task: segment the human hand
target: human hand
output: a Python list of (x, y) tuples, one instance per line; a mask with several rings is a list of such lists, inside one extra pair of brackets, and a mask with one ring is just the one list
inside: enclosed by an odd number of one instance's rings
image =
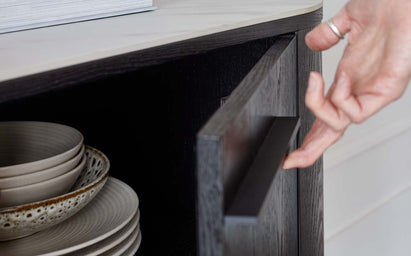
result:
[[(317, 118), (299, 149), (291, 153), (284, 163), (283, 169), (288, 169), (297, 167), (302, 168), (312, 165), (323, 153), (330, 146), (340, 139), (349, 125), (353, 123), (361, 123), (390, 103), (398, 99), (403, 95), (411, 76), (411, 0), (351, 0), (344, 7), (332, 20), (335, 25), (342, 34), (349, 34), (348, 42), (343, 55), (338, 65), (334, 80), (326, 96), (324, 96), (324, 81), (319, 73), (314, 72), (310, 74), (305, 101), (308, 108), (314, 113)], [(305, 41), (309, 48), (316, 51), (322, 51), (328, 49), (337, 43), (340, 39), (331, 29), (327, 23), (321, 23), (306, 35)]]

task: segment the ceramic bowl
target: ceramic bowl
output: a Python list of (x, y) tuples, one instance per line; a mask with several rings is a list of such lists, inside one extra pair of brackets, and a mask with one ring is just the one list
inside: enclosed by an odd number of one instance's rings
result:
[(83, 144), (83, 137), (81, 133), (74, 128), (65, 125), (45, 122), (25, 121), (12, 121), (8, 122), (0, 122), (0, 178), (30, 173), (56, 166), (74, 157), (80, 150)]
[(47, 199), (62, 195), (63, 194), (68, 192), (80, 174), (85, 165), (86, 161), (86, 157), (83, 156), (83, 158), (79, 164), (74, 168), (68, 172), (64, 174), (51, 179), (46, 180), (41, 182), (28, 185), (5, 189), (0, 189), (0, 207), (8, 207), (15, 206)]
[(27, 174), (20, 175), (2, 178), (0, 178), (0, 190), (5, 189), (19, 187), (37, 183), (51, 179), (57, 177), (66, 173), (74, 168), (79, 164), (82, 159), (84, 155), (85, 149), (83, 145), (80, 152), (71, 159), (59, 165), (43, 170)]
[(92, 200), (104, 185), (108, 177), (110, 165), (108, 158), (101, 152), (91, 147), (86, 146), (85, 154), (86, 158), (86, 164), (72, 188), (69, 192), (63, 195), (34, 203), (0, 209), (0, 241), (4, 241), (26, 236), (45, 229), (60, 223), (75, 214)]

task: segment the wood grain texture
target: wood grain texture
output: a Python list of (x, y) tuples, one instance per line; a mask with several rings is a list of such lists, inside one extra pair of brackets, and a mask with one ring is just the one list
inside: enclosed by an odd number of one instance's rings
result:
[(258, 39), (270, 37), (291, 32), (311, 26), (317, 21), (319, 15), (318, 10), (314, 12), (264, 23), (231, 30), (227, 31), (155, 47), (143, 50), (132, 52), (98, 60), (40, 73), (6, 81), (0, 83), (0, 103), (38, 94), (52, 90), (73, 86), (121, 74), (132, 72), (141, 68), (162, 63), (185, 56), (198, 54), (222, 47), (238, 44)]
[[(313, 166), (298, 170), (298, 188), (299, 232), (299, 256), (319, 256), (324, 255), (324, 243), (323, 198), (323, 168), (321, 157)], [(316, 117), (305, 106), (304, 100), (306, 91), (309, 73), (311, 71), (317, 71), (321, 72), (321, 53), (312, 51), (305, 45), (304, 38), (309, 29), (297, 32), (298, 54), (298, 72), (299, 94), (299, 113), (301, 117), (301, 126), (299, 136), (299, 143), (301, 144), (304, 138), (310, 129)]]
[[(226, 226), (225, 231), (225, 255), (239, 256), (237, 255), (251, 256), (298, 255), (297, 195), (297, 188), (296, 171), (292, 170), (285, 172), (279, 169), (274, 179), (271, 187), (266, 197), (266, 202), (260, 216), (258, 225), (232, 226)], [(296, 105), (296, 47), (295, 40), (292, 40), (268, 73), (266, 84), (260, 86), (266, 90), (261, 90), (259, 95), (254, 98), (254, 104), (262, 109), (262, 112), (280, 115), (295, 116), (297, 112)], [(268, 102), (277, 102), (276, 106), (271, 104), (265, 105)]]
[(198, 255), (217, 256), (223, 256), (224, 236), (223, 230), (224, 222), (224, 213), (222, 209), (224, 209), (223, 192), (223, 182), (221, 169), (223, 169), (221, 141), (199, 137), (197, 144), (197, 160), (198, 164), (197, 171), (197, 208), (198, 228), (197, 232), (198, 236)]
[[(211, 143), (216, 149), (207, 153), (208, 157), (198, 156), (199, 162), (198, 177), (208, 176), (198, 180), (198, 216), (200, 237), (199, 242), (199, 255), (297, 255), (297, 189), (296, 172), (279, 172), (267, 197), (267, 204), (264, 208), (261, 218), (261, 224), (256, 227), (230, 226), (221, 226), (223, 219), (214, 219), (223, 217), (256, 153), (272, 123), (272, 116), (295, 116), (297, 112), (296, 103), (296, 68), (295, 41), (292, 36), (279, 38), (242, 81), (230, 96), (224, 105), (214, 114), (198, 134), (198, 145), (206, 145)], [(208, 165), (218, 169), (209, 170), (209, 175), (202, 173)], [(201, 204), (202, 197), (208, 199), (207, 205)], [(210, 188), (202, 191), (201, 187)], [(202, 148), (198, 152), (203, 152)], [(212, 215), (208, 214), (213, 211)]]

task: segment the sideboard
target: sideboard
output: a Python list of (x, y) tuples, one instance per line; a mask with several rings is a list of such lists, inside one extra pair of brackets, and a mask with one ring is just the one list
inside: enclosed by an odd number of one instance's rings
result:
[(311, 127), (314, 117), (305, 106), (304, 97), (309, 71), (321, 71), (321, 54), (308, 49), (304, 42), (304, 35), (322, 20), (322, 1), (287, 1), (202, 1), (162, 0), (154, 3), (159, 9), (150, 12), (5, 34), (0, 35), (0, 120), (39, 120), (63, 123), (78, 128), (86, 137), (85, 143), (102, 150), (109, 158), (111, 163), (110, 175), (127, 183), (137, 192), (140, 201), (142, 242), (137, 255), (197, 255), (201, 256), (246, 255), (284, 255), (323, 256), (323, 184), (321, 159), (308, 169), (281, 170), (281, 163), (288, 151), (297, 147)]

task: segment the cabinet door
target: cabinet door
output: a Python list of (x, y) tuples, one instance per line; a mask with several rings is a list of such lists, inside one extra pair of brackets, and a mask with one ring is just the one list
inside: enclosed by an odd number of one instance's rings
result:
[(232, 93), (224, 104), (214, 114), (197, 135), (197, 176), (198, 256), (245, 255), (285, 255), (289, 256), (298, 255), (298, 221), (297, 178), (296, 170), (283, 171), (280, 166), (288, 148), (294, 146), (293, 138), (298, 130), (299, 120), (297, 116), (297, 85), (296, 40), (294, 35), (279, 37)]

